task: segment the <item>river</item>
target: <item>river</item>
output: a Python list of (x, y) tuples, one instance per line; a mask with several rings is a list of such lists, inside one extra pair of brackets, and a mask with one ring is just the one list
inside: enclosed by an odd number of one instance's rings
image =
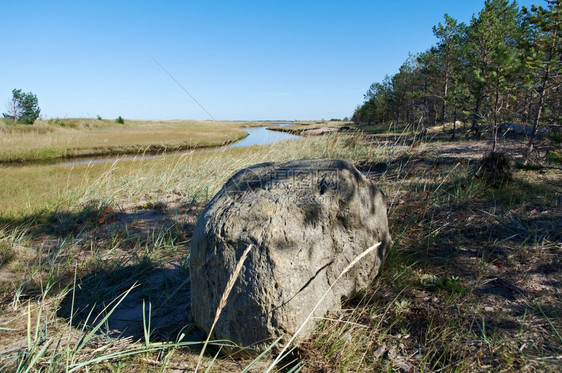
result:
[[(299, 136), (283, 132), (268, 130), (268, 127), (252, 127), (242, 129), (247, 132), (248, 136), (240, 140), (225, 147), (221, 147), (209, 149), (196, 149), (188, 151), (174, 152), (153, 155), (144, 155), (140, 154), (129, 156), (97, 157), (87, 158), (82, 158), (68, 161), (58, 162), (55, 164), (70, 166), (82, 164), (89, 164), (113, 162), (117, 161), (138, 160), (145, 160), (159, 158), (169, 157), (196, 152), (211, 152), (223, 149), (256, 145), (266, 145), (285, 140), (290, 139), (298, 138)], [(292, 123), (275, 123), (276, 126), (290, 126)]]

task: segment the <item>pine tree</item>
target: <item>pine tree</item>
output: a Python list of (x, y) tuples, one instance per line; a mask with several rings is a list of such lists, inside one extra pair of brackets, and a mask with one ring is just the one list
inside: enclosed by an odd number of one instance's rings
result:
[(533, 123), (533, 129), (527, 148), (527, 154), (531, 153), (538, 126), (543, 123), (560, 122), (562, 109), (562, 43), (560, 0), (547, 0), (548, 6), (519, 10), (513, 0), (486, 0), (483, 8), (467, 26), (446, 15), (443, 22), (433, 28), (438, 44), (415, 57), (410, 56), (395, 75), (386, 77), (382, 83), (373, 83), (365, 96), (365, 102), (356, 109), (353, 118), (356, 122), (369, 123), (408, 123), (423, 132), (425, 125), (453, 121), (453, 137), (455, 136), (457, 119), (472, 122), (471, 131), (478, 135), (480, 123), (486, 123), (491, 131), (492, 151), (496, 151), (498, 131), (501, 123), (518, 118), (525, 123)]
[(16, 123), (33, 124), (35, 120), (39, 117), (40, 111), (37, 96), (30, 92), (26, 93), (19, 89), (13, 89), (12, 94), (12, 99), (9, 103), (8, 108), (8, 113), (3, 113), (4, 117), (12, 120)]
[(478, 123), (482, 118), (489, 124), (492, 138), (492, 151), (496, 150), (498, 129), (502, 112), (505, 108), (505, 97), (514, 87), (514, 77), (519, 69), (520, 53), (519, 47), (521, 36), (521, 29), (518, 17), (519, 13), (515, 2), (510, 3), (506, 0), (487, 0), (482, 10), (477, 17), (473, 17), (468, 30), (468, 40), (465, 52), (469, 67), (468, 78), (471, 93), (474, 99), (473, 120), (473, 130), (478, 133)]
[(528, 40), (528, 53), (526, 62), (526, 66), (530, 73), (531, 87), (536, 90), (538, 96), (536, 112), (533, 121), (533, 126), (530, 138), (527, 146), (525, 158), (527, 159), (533, 150), (533, 144), (537, 131), (543, 110), (544, 103), (547, 96), (554, 90), (556, 83), (560, 84), (560, 78), (562, 71), (562, 32), (560, 23), (561, 21), (561, 0), (547, 0), (548, 4), (548, 8), (533, 6), (530, 11), (526, 8), (522, 8), (525, 15), (525, 20), (530, 27), (530, 36)]
[(444, 14), (444, 24), (440, 23), (433, 27), (433, 34), (437, 37), (438, 41), (436, 49), (441, 64), (440, 68), (442, 75), (442, 100), (441, 123), (445, 124), (446, 119), (447, 107), (452, 80), (458, 71), (458, 67), (460, 60), (460, 44), (466, 27), (463, 23), (459, 23), (447, 14)]

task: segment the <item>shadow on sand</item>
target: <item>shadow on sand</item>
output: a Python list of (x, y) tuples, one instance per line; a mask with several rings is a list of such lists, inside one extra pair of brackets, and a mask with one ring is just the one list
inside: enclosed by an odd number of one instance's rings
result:
[[(182, 333), (203, 340), (191, 323), (190, 308), (191, 303), (189, 274), (187, 266), (189, 241), (193, 232), (197, 211), (193, 206), (158, 204), (127, 209), (89, 205), (70, 211), (59, 211), (44, 215), (30, 216), (19, 219), (0, 219), (0, 226), (29, 226), (30, 236), (38, 242), (37, 264), (54, 268), (62, 265), (69, 270), (54, 281), (57, 289), (71, 288), (61, 303), (57, 316), (68, 320), (73, 327), (90, 329), (99, 326), (98, 333), (113, 337), (119, 336), (136, 340), (144, 338), (145, 330), (149, 329), (151, 341), (176, 342)], [(73, 265), (67, 265), (76, 261), (84, 263), (78, 263), (79, 275), (74, 285), (71, 273)], [(32, 281), (25, 292), (31, 294), (40, 294), (40, 285)]]
[(113, 337), (118, 336), (135, 340), (143, 339), (146, 332), (150, 332), (150, 341), (176, 342), (182, 334), (190, 334), (190, 340), (204, 340), (204, 336), (195, 330), (191, 321), (190, 310), (191, 301), (189, 275), (185, 266), (175, 265), (165, 268), (157, 268), (146, 259), (138, 264), (106, 271), (101, 271), (87, 275), (78, 282), (73, 291), (69, 292), (63, 301), (57, 315), (71, 321), (72, 326), (78, 328), (85, 326), (89, 328), (99, 327), (98, 333)]

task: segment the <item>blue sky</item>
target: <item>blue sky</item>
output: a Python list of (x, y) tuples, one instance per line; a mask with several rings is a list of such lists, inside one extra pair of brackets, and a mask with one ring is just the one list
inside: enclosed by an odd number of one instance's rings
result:
[[(37, 94), (43, 117), (87, 117), (157, 119), (209, 119), (208, 115), (151, 59), (150, 54), (217, 119), (230, 120), (286, 119), (326, 119), (350, 116), (370, 84), (396, 72), (409, 54), (424, 51), (436, 42), (431, 27), (442, 20), (445, 13), (467, 23), (483, 6), (484, 0), (302, 1), (81, 1), (24, 1), (0, 0), (2, 55), (0, 62), (0, 109), (4, 112), (14, 87)], [(544, 0), (519, 1), (519, 5), (544, 4)]]

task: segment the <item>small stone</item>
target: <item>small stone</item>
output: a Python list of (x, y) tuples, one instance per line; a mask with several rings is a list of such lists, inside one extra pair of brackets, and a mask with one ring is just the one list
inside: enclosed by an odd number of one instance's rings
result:
[(386, 344), (383, 343), (383, 344), (376, 349), (374, 353), (374, 356), (375, 360), (378, 359), (382, 357), (386, 351)]

